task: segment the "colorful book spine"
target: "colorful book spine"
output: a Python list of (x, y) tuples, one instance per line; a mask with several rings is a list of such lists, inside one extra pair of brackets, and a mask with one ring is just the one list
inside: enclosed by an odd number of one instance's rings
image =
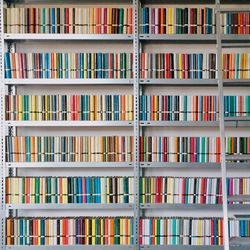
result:
[[(145, 136), (140, 138), (140, 161), (145, 162), (165, 162), (180, 163), (187, 162), (192, 163), (196, 162), (201, 163), (220, 163), (220, 137), (175, 137), (153, 136)], [(250, 137), (226, 137), (226, 154), (231, 155), (242, 155), (250, 153)]]
[(215, 34), (215, 28), (216, 30), (215, 21), (215, 10), (212, 8), (190, 8), (154, 7), (143, 7), (141, 10), (141, 34), (165, 34), (169, 35), (176, 34)]
[(5, 33), (19, 33), (54, 34), (133, 34), (133, 8), (129, 7), (117, 8), (104, 7), (100, 8), (60, 7), (56, 8), (40, 7), (33, 7), (27, 8), (5, 8)]
[(5, 53), (5, 78), (13, 78), (22, 79), (26, 78), (33, 79), (96, 79), (94, 78), (103, 79), (108, 79), (112, 78), (119, 79), (128, 79), (133, 78), (133, 53), (57, 53), (48, 53)]
[(223, 67), (223, 77), (226, 79), (249, 79), (250, 77), (250, 54), (246, 53), (226, 53), (224, 54), (223, 55), (223, 61), (222, 59)]
[[(133, 228), (133, 217), (72, 217), (55, 218), (49, 217), (15, 217), (6, 219), (6, 243), (8, 246), (15, 245), (45, 245), (49, 246), (62, 245), (133, 245), (134, 241)], [(215, 217), (211, 218), (169, 217), (146, 217), (140, 219), (139, 226), (140, 238), (139, 245), (185, 245), (204, 246), (223, 245), (223, 219)], [(250, 222), (247, 220), (238, 220), (230, 219), (229, 224), (230, 237), (250, 237)]]
[(184, 53), (141, 53), (140, 68), (141, 73), (140, 77), (143, 79), (153, 78), (160, 79), (213, 79), (217, 77), (216, 54), (210, 53), (194, 53), (190, 54)]
[(28, 121), (102, 121), (133, 121), (133, 95), (76, 95), (72, 96), (68, 95), (45, 95), (41, 96), (31, 95), (10, 95), (6, 97), (6, 120)]
[(11, 162), (133, 162), (133, 136), (8, 136), (6, 139), (6, 161)]
[(60, 177), (6, 177), (6, 203), (11, 204), (46, 204), (50, 203), (55, 204), (69, 204), (96, 203), (104, 204), (117, 203), (133, 203), (134, 196), (133, 195), (134, 188), (133, 183), (133, 177)]
[(220, 15), (221, 21), (221, 30), (222, 34), (232, 34), (241, 35), (250, 34), (250, 12), (248, 11), (244, 12), (237, 12), (225, 13), (221, 13), (221, 17)]
[[(219, 121), (219, 98), (216, 96), (176, 96), (154, 95), (147, 96), (143, 95), (144, 96), (140, 96), (140, 119), (143, 121)], [(225, 110), (225, 116), (229, 117), (250, 116), (250, 96), (224, 96)]]
[[(222, 185), (221, 178), (209, 177), (166, 177), (159, 176), (155, 177), (141, 177), (140, 184), (140, 203), (151, 203), (184, 204), (222, 204)], [(228, 195), (250, 195), (250, 178), (227, 178), (227, 185)], [(234, 202), (234, 204), (244, 204), (248, 202)]]
[(133, 245), (133, 218), (129, 217), (80, 217), (46, 218), (38, 217), (34, 218), (28, 217), (19, 217), (15, 218), (6, 218), (6, 245), (46, 245), (48, 246), (69, 245)]

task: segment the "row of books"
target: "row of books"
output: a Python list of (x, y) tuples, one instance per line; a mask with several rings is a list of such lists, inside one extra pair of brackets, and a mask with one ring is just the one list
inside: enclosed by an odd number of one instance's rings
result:
[[(11, 204), (35, 204), (54, 203), (59, 204), (82, 203), (100, 203), (104, 204), (117, 203), (133, 203), (134, 199), (134, 177), (45, 177), (6, 177), (6, 203)], [(165, 177), (160, 176), (156, 177), (140, 177), (140, 203), (147, 203), (187, 204), (222, 204), (222, 184), (220, 178), (205, 177), (201, 178), (197, 177)], [(250, 195), (250, 178), (227, 178), (228, 195)]]
[(169, 8), (157, 7), (158, 8), (150, 7), (145, 7), (140, 11), (142, 12), (141, 23), (141, 32), (144, 34), (169, 34), (167, 35), (176, 34), (215, 34), (216, 29), (215, 24), (215, 10), (212, 8), (175, 8), (167, 7)]
[[(140, 97), (140, 119), (143, 121), (219, 121), (219, 96), (176, 96), (154, 95), (149, 96), (144, 95)], [(233, 116), (250, 116), (250, 96), (224, 96), (224, 111), (226, 117)]]
[[(129, 217), (66, 217), (60, 218), (46, 217), (15, 217), (6, 219), (6, 245), (46, 245), (50, 246), (57, 245), (132, 245), (134, 241), (133, 228), (133, 218)], [(223, 219), (215, 217), (213, 218), (191, 218), (169, 217), (148, 217), (141, 218), (139, 228), (141, 245), (219, 245), (223, 245)], [(230, 237), (250, 237), (250, 222), (246, 220), (231, 220), (229, 221)]]
[(72, 203), (133, 203), (134, 193), (133, 177), (44, 177), (38, 176), (40, 177), (10, 177), (6, 178), (6, 203), (15, 204), (30, 204), (57, 203), (61, 204)]
[[(202, 163), (215, 162), (220, 163), (220, 137), (176, 137), (154, 136), (145, 136), (140, 138), (140, 162), (197, 162)], [(226, 150), (226, 154), (231, 155), (240, 155), (249, 154), (250, 150), (250, 137), (226, 137), (225, 140)]]
[(19, 137), (6, 137), (6, 161), (15, 162), (129, 162), (133, 161), (133, 136), (59, 136), (23, 136)]
[[(133, 136), (6, 136), (6, 161), (9, 162), (129, 162), (133, 161)], [(140, 136), (140, 162), (198, 162), (202, 163), (211, 162), (220, 162), (220, 137), (175, 137), (153, 136)], [(226, 137), (225, 141), (226, 145), (226, 153), (230, 155), (242, 155), (250, 153), (250, 137)]]
[(22, 33), (63, 34), (133, 34), (133, 8), (102, 8), (60, 7), (56, 8), (38, 7), (29, 7), (27, 8), (4, 8), (5, 20), (5, 32), (10, 33)]
[(77, 79), (92, 78), (103, 78), (107, 79), (112, 78), (116, 78), (120, 79), (133, 77), (133, 53), (59, 53), (53, 52), (55, 53), (5, 53), (5, 78), (53, 78), (67, 78)]
[[(109, 8), (111, 7), (103, 8), (61, 7), (55, 8), (45, 7), (29, 7), (25, 8), (4, 8), (4, 25), (6, 33), (30, 33), (53, 34), (133, 34), (133, 8)], [(154, 7), (143, 7), (141, 10), (140, 20), (141, 34), (148, 34), (216, 34), (215, 8), (192, 8)], [(222, 34), (250, 34), (250, 12), (221, 13), (221, 18)]]
[[(34, 121), (39, 120), (70, 120), (93, 121), (97, 120), (102, 121), (118, 121), (122, 120), (133, 121), (133, 96), (131, 95), (51, 95), (10, 95), (6, 97), (6, 120), (30, 120)], [(176, 96), (154, 95), (148, 96), (144, 95), (140, 97), (140, 120), (145, 121), (219, 121), (219, 101), (217, 96)], [(250, 116), (250, 96), (224, 96), (225, 110), (225, 116)]]
[(221, 16), (222, 33), (225, 34), (250, 34), (250, 12), (246, 11), (247, 12), (238, 12), (226, 13), (222, 13)]
[(133, 95), (58, 95), (39, 95), (41, 96), (33, 95), (10, 95), (6, 97), (6, 120), (33, 120), (31, 121), (40, 120), (71, 120), (92, 121), (96, 120), (105, 121), (118, 121), (122, 120), (133, 121)]
[(223, 68), (223, 78), (228, 79), (249, 79), (250, 77), (250, 54), (246, 53), (224, 53), (223, 56), (222, 60)]
[[(48, 79), (52, 78), (69, 79), (102, 78), (128, 79), (133, 77), (133, 53), (5, 53), (5, 78), (43, 78)], [(215, 79), (217, 76), (217, 65), (216, 54), (212, 53), (141, 53), (140, 66), (140, 77), (143, 79), (153, 78), (162, 79)], [(222, 55), (223, 63), (222, 67), (224, 79), (250, 79), (250, 54), (246, 53), (228, 53)]]

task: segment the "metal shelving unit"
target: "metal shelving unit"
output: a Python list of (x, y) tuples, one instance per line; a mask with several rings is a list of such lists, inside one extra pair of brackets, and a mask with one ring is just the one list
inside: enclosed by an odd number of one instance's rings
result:
[[(170, 168), (185, 169), (192, 168), (197, 169), (202, 168), (210, 171), (221, 169), (224, 182), (226, 177), (226, 169), (248, 169), (250, 164), (242, 162), (226, 162), (230, 161), (249, 160), (250, 156), (226, 156), (223, 143), (221, 147), (222, 157), (222, 164), (218, 163), (174, 163), (140, 162), (139, 142), (139, 136), (143, 134), (143, 127), (220, 127), (221, 133), (220, 138), (224, 138), (225, 127), (244, 127), (250, 125), (250, 120), (244, 119), (224, 119), (223, 111), (220, 116), (220, 122), (185, 122), (139, 121), (139, 97), (143, 91), (143, 87), (150, 85), (213, 87), (219, 86), (220, 99), (223, 97), (223, 87), (250, 86), (250, 80), (231, 80), (223, 79), (219, 68), (219, 79), (140, 79), (139, 72), (139, 54), (142, 49), (142, 42), (188, 43), (212, 43), (217, 45), (217, 54), (221, 55), (222, 43), (249, 42), (250, 35), (221, 35), (217, 26), (217, 35), (153, 35), (139, 34), (139, 7), (141, 3), (154, 3), (154, 0), (133, 0), (134, 16), (134, 35), (99, 35), (69, 34), (3, 34), (3, 0), (1, 0), (0, 15), (1, 51), (4, 52), (4, 43), (7, 43), (10, 50), (14, 42), (33, 41), (110, 41), (125, 41), (133, 43), (134, 61), (134, 79), (3, 79), (4, 68), (2, 54), (0, 58), (1, 93), (0, 103), (1, 109), (1, 147), (0, 152), (1, 176), (0, 180), (1, 192), (1, 205), (0, 242), (1, 250), (22, 250), (65, 249), (74, 250), (87, 249), (91, 250), (104, 249), (116, 250), (129, 249), (138, 250), (142, 249), (149, 250), (217, 250), (229, 250), (229, 239), (227, 230), (228, 210), (244, 210), (249, 209), (249, 205), (227, 205), (228, 200), (241, 201), (243, 197), (228, 197), (224, 189), (223, 194), (223, 205), (177, 204), (141, 204), (139, 198), (139, 179), (146, 168)], [(11, 215), (15, 215), (15, 210), (26, 210), (40, 209), (45, 210), (59, 209), (88, 210), (97, 210), (106, 209), (110, 210), (123, 209), (132, 209), (134, 216), (134, 246), (84, 246), (80, 245), (74, 246), (22, 246), (5, 246), (5, 223), (6, 211), (9, 211)], [(106, 85), (128, 85), (133, 86), (134, 100), (134, 121), (8, 121), (4, 121), (4, 102), (5, 86), (7, 86), (10, 93), (15, 94), (16, 87), (25, 85)], [(17, 175), (17, 169), (26, 169), (58, 168), (128, 168), (133, 170), (135, 183), (134, 188), (134, 204), (9, 204), (5, 205), (5, 180), (6, 172), (13, 176)], [(134, 143), (134, 162), (31, 162), (17, 163), (5, 162), (5, 130), (8, 129), (10, 135), (15, 134), (15, 127), (88, 127), (92, 126), (99, 127), (103, 126), (120, 127), (133, 127)], [(173, 209), (178, 210), (195, 209), (207, 212), (213, 210), (222, 210), (222, 206), (224, 214), (225, 247), (221, 246), (139, 246), (139, 219), (147, 209)], [(231, 245), (230, 250), (234, 249), (249, 250), (249, 241), (245, 240), (247, 246), (243, 246), (237, 241), (230, 241)], [(220, 0), (216, 0), (217, 22), (219, 24)], [(214, 0), (206, 0), (202, 3), (214, 3)], [(34, 0), (23, 0), (19, 2), (30, 3)], [(40, 3), (51, 2), (47, 0), (39, 0)], [(220, 110), (224, 110), (223, 102), (221, 102)], [(174, 3), (183, 2), (183, 0), (175, 0)], [(56, 0), (59, 2), (66, 3), (62, 0)], [(201, 1), (194, 1), (195, 4)], [(223, 12), (228, 10), (223, 8)], [(165, 0), (160, 1), (164, 4)]]

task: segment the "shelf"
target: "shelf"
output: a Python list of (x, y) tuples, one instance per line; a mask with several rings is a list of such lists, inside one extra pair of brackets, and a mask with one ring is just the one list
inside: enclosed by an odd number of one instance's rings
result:
[(67, 250), (100, 250), (104, 249), (109, 250), (121, 250), (134, 249), (133, 246), (115, 245), (88, 245), (76, 245), (62, 246), (64, 245), (58, 246), (37, 246), (25, 245), (23, 246), (6, 246), (6, 250), (46, 250), (50, 249)]
[(140, 208), (143, 209), (163, 209), (170, 210), (168, 209), (181, 210), (187, 210), (192, 209), (197, 210), (201, 209), (206, 211), (217, 210), (222, 209), (222, 205), (214, 204), (164, 204), (160, 203), (156, 204), (152, 204), (146, 203), (148, 204), (140, 204)]
[[(216, 211), (221, 210), (222, 212), (222, 208), (223, 208), (221, 204), (177, 204), (157, 203), (148, 203), (142, 204), (141, 202), (140, 207), (142, 209), (152, 209), (179, 210), (192, 211), (192, 210), (208, 212), (211, 211)], [(250, 205), (246, 204), (229, 204), (228, 207), (229, 211), (233, 211), (237, 210), (238, 211), (240, 210), (245, 211), (249, 211), (250, 207)]]
[(108, 210), (123, 209), (131, 209), (134, 207), (133, 204), (102, 204), (98, 203), (92, 204), (78, 204), (74, 203), (76, 204), (6, 204), (6, 209), (13, 210), (17, 209), (22, 210), (63, 210), (67, 209), (74, 210), (83, 210), (81, 209), (90, 210), (100, 210), (104, 209)]
[(245, 7), (238, 7), (230, 8), (232, 7), (228, 8), (223, 8), (225, 7), (221, 8), (220, 7), (220, 12), (223, 13), (242, 12), (250, 12), (250, 9)]
[(250, 116), (243, 116), (239, 117), (241, 116), (237, 117), (238, 116), (234, 117), (226, 117), (223, 119), (227, 122), (234, 121), (239, 122), (246, 121), (250, 121)]
[(11, 33), (7, 33), (5, 34), (4, 35), (4, 40), (10, 41), (15, 40), (37, 40), (55, 40), (80, 41), (87, 40), (85, 41), (94, 40), (126, 40), (133, 41), (133, 34), (82, 34), (23, 34), (15, 33), (17, 34)]
[(250, 202), (250, 195), (230, 195), (232, 196), (228, 196), (228, 201), (231, 202)]
[(6, 165), (7, 168), (133, 168), (134, 165), (133, 162), (7, 162)]
[[(216, 169), (220, 169), (221, 164), (219, 163), (199, 163), (195, 162), (193, 163), (187, 162), (179, 163), (161, 162), (141, 162), (140, 165), (141, 168), (199, 168)], [(227, 163), (227, 168), (231, 169), (244, 168), (250, 168), (250, 164), (248, 163)]]
[(208, 42), (216, 42), (216, 35), (212, 34), (189, 34), (174, 34), (170, 35), (166, 34), (140, 34), (139, 36), (140, 40), (147, 41), (151, 40), (156, 41), (172, 41), (185, 42), (189, 41), (196, 42), (200, 43), (201, 41)]
[[(133, 162), (89, 162), (91, 163), (85, 162), (7, 162), (6, 165), (7, 168), (133, 168)], [(188, 163), (190, 162), (185, 163), (181, 163), (159, 162), (141, 162), (140, 165), (141, 168), (175, 168), (179, 169), (186, 168), (195, 168), (220, 169), (220, 163)], [(250, 163), (227, 163), (227, 167), (232, 169), (243, 168), (250, 168)]]
[[(104, 249), (111, 250), (117, 250), (136, 249), (132, 246), (116, 245), (117, 246), (99, 245), (89, 246), (85, 245), (59, 246), (32, 246), (28, 245), (30, 246), (6, 246), (6, 250), (49, 250), (47, 249), (70, 250), (100, 250)], [(145, 246), (145, 245), (140, 247), (141, 249), (150, 250), (223, 250), (223, 246), (200, 246), (180, 245), (169, 245), (149, 246)], [(229, 249), (232, 250), (249, 250), (249, 247), (248, 249), (243, 247), (239, 248), (240, 247), (233, 247)]]
[(221, 246), (201, 246), (179, 245), (168, 245), (150, 246), (145, 245), (140, 247), (140, 248), (146, 250), (223, 250), (223, 247)]
[(133, 79), (99, 79), (95, 78), (97, 79), (4, 79), (4, 81), (3, 81), (5, 85), (93, 85), (91, 84), (106, 85), (132, 85), (134, 81)]
[(221, 37), (222, 41), (225, 42), (231, 42), (229, 41), (237, 42), (241, 42), (241, 41), (245, 42), (249, 42), (250, 38), (250, 35), (248, 34), (243, 35), (239, 34), (222, 34)]
[(226, 160), (229, 161), (245, 161), (250, 160), (250, 155), (226, 155)]
[(223, 81), (223, 85), (227, 87), (227, 86), (230, 87), (249, 87), (250, 85), (250, 79), (240, 80), (242, 79), (237, 79), (233, 80), (229, 79), (224, 79)]
[(216, 79), (140, 79), (140, 84), (149, 85), (162, 85), (179, 86), (218, 86), (218, 80)]
[(250, 220), (250, 214), (249, 213), (247, 214), (235, 214), (234, 217), (235, 219), (242, 220)]
[(231, 238), (230, 241), (230, 245), (241, 246), (249, 246), (250, 248), (250, 237), (234, 237), (236, 238)]
[(6, 126), (13, 127), (61, 127), (108, 127), (120, 127), (133, 126), (133, 121), (6, 121), (5, 124)]
[(164, 127), (218, 127), (219, 125), (219, 123), (215, 121), (178, 121), (142, 121), (141, 120), (140, 125), (145, 127), (149, 126)]

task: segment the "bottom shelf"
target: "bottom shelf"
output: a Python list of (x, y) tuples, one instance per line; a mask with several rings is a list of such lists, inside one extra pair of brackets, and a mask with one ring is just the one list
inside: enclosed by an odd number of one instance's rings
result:
[[(7, 250), (47, 250), (51, 249), (56, 250), (54, 249), (71, 250), (99, 250), (103, 249), (108, 250), (122, 250), (137, 249), (133, 246), (124, 246), (120, 245), (112, 246), (103, 246), (99, 245), (91, 246), (78, 245), (76, 246), (7, 246), (6, 249)], [(162, 245), (160, 246), (141, 246), (140, 249), (149, 250), (223, 250), (223, 246), (192, 246), (182, 245), (166, 246)], [(249, 246), (232, 246), (231, 245), (230, 250), (249, 250)]]

